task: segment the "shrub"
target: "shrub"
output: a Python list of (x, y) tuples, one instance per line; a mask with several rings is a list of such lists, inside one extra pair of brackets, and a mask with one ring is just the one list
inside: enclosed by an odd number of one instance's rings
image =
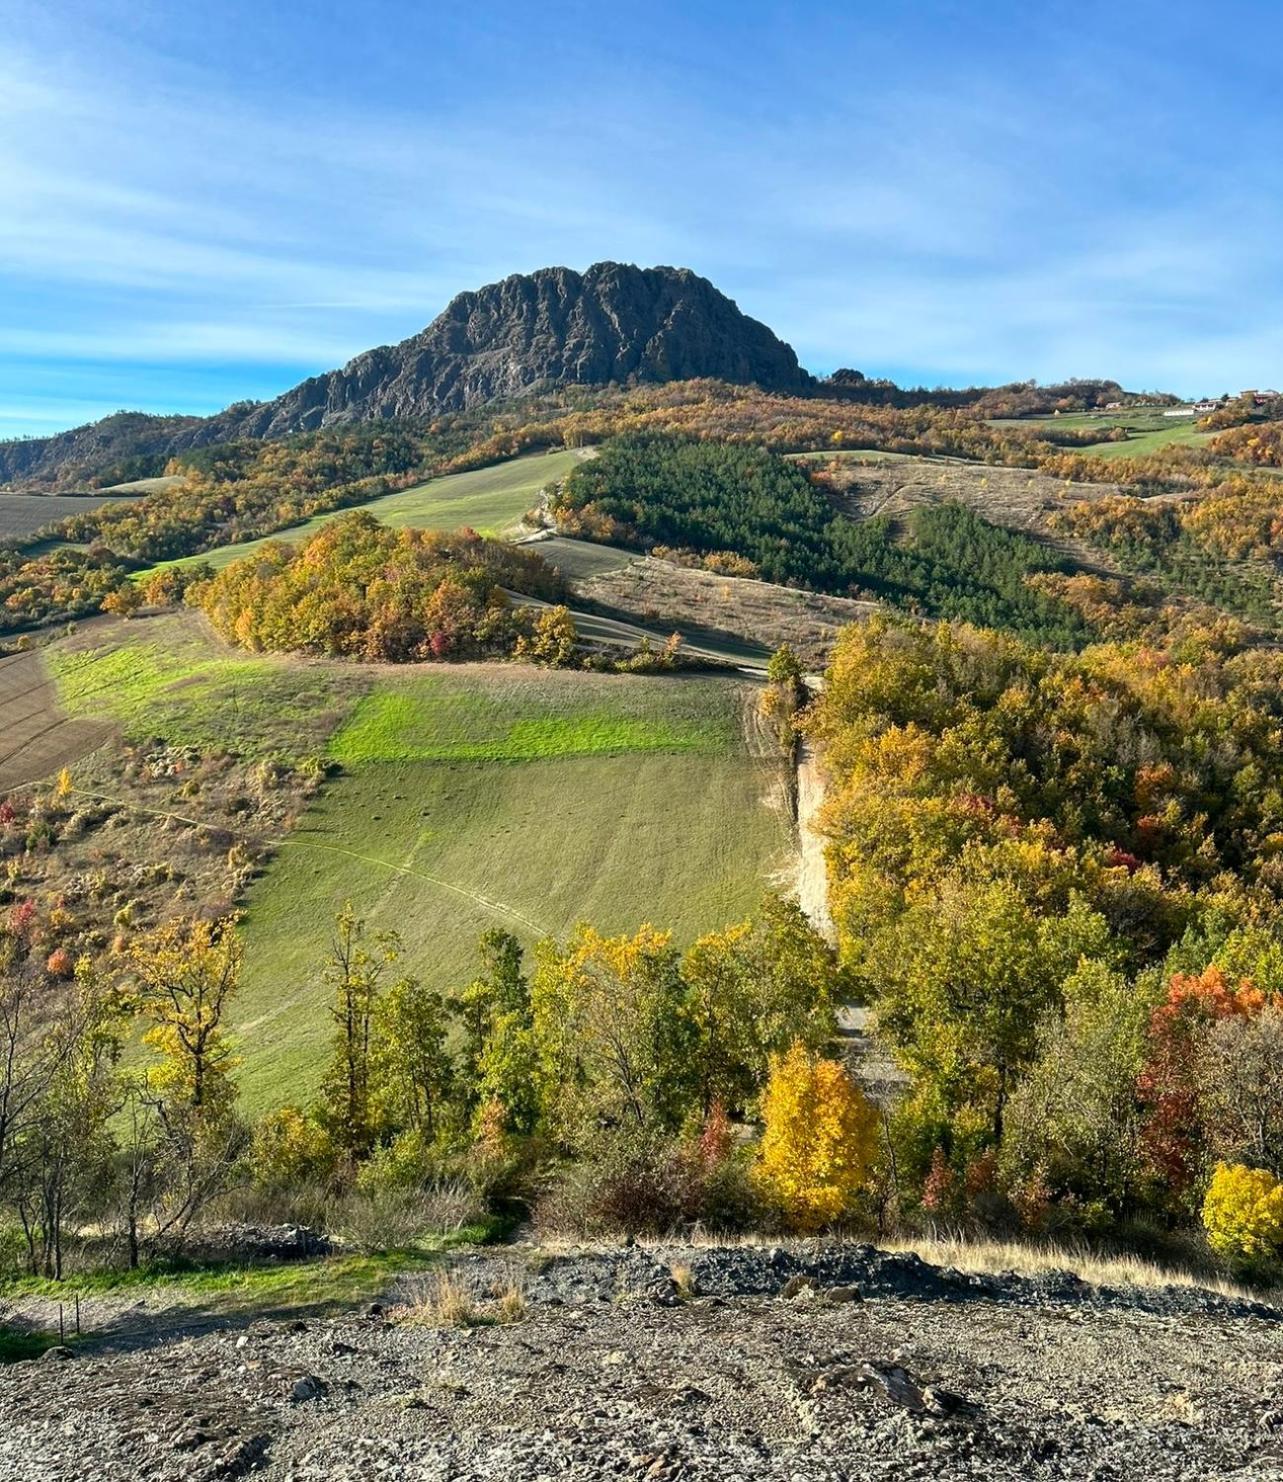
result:
[(466, 1185), (452, 1182), (429, 1190), (383, 1189), (371, 1194), (353, 1193), (335, 1207), (327, 1223), (327, 1231), (345, 1244), (369, 1251), (412, 1249), (427, 1236), (456, 1232), (466, 1227), (483, 1225), (487, 1217), (485, 1209)]
[(410, 1128), (396, 1136), (391, 1142), (376, 1149), (370, 1158), (361, 1165), (357, 1175), (357, 1187), (362, 1193), (372, 1194), (391, 1189), (421, 1189), (433, 1179), (438, 1162), (433, 1149), (418, 1129)]
[(876, 1146), (877, 1112), (839, 1062), (813, 1055), (797, 1042), (786, 1054), (772, 1057), (768, 1083), (762, 1099), (764, 1128), (755, 1175), (763, 1194), (790, 1227), (802, 1231), (815, 1231), (849, 1214), (855, 1195), (869, 1175)]
[(327, 1131), (313, 1118), (294, 1106), (285, 1106), (264, 1116), (255, 1127), (251, 1154), (253, 1179), (260, 1187), (280, 1189), (329, 1178), (335, 1171), (337, 1151)]
[(46, 963), (46, 970), (54, 977), (68, 979), (74, 975), (75, 963), (71, 953), (65, 947), (58, 947), (49, 956)]
[(696, 1220), (699, 1214), (701, 1181), (696, 1159), (673, 1140), (640, 1131), (602, 1133), (585, 1147), (582, 1158), (562, 1172), (538, 1208), (539, 1225), (570, 1234), (667, 1234)]
[(1209, 1244), (1217, 1253), (1239, 1262), (1254, 1263), (1277, 1256), (1283, 1248), (1283, 1185), (1268, 1170), (1221, 1163), (1215, 1169), (1204, 1202), (1202, 1216)]

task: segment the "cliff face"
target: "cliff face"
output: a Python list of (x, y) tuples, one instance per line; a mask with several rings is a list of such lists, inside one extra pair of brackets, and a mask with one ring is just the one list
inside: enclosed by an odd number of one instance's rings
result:
[(313, 377), (268, 403), (235, 405), (211, 418), (157, 417), (126, 413), (52, 437), (0, 444), (0, 480), (71, 488), (110, 468), (120, 478), (135, 476), (130, 457), (161, 459), (182, 449), (240, 437), (278, 438), (341, 421), (436, 415), (559, 386), (668, 381), (705, 377), (781, 391), (804, 391), (813, 384), (792, 349), (763, 324), (745, 315), (707, 280), (686, 269), (599, 263), (581, 274), (566, 268), (549, 268), (458, 295), (426, 329), (399, 344), (369, 350), (343, 368)]
[(341, 369), (314, 378), (239, 418), (241, 435), (278, 436), (339, 420), (420, 416), (459, 410), (552, 386), (666, 381), (708, 377), (784, 391), (803, 390), (812, 383), (791, 349), (762, 324), (746, 316), (709, 282), (688, 270), (601, 263), (582, 273), (553, 267), (459, 295), (424, 331), (397, 345), (370, 350)]

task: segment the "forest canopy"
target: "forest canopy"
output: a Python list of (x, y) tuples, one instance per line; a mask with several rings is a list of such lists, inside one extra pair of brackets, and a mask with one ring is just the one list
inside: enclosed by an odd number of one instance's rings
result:
[(993, 525), (957, 503), (922, 508), (911, 515), (904, 533), (885, 517), (856, 522), (842, 515), (801, 467), (763, 448), (663, 437), (625, 437), (604, 444), (597, 457), (575, 468), (553, 503), (562, 525), (594, 538), (675, 554), (693, 550), (715, 566), (733, 553), (751, 563), (750, 573), (771, 581), (842, 595), (876, 597), (918, 614), (962, 619), (1010, 629), (1058, 647), (1079, 647), (1092, 632), (1069, 606), (1029, 585), (1031, 574), (1070, 570), (1066, 563), (1037, 542)]

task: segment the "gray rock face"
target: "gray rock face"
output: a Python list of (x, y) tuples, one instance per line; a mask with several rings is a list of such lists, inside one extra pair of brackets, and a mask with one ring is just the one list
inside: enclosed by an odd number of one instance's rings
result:
[(784, 391), (801, 391), (812, 383), (791, 348), (701, 277), (687, 269), (600, 263), (581, 274), (566, 268), (548, 268), (459, 295), (423, 332), (399, 344), (367, 351), (341, 369), (310, 379), (278, 399), (239, 415), (240, 435), (277, 436), (345, 420), (420, 416), (463, 409), (553, 386), (666, 381), (708, 377)]

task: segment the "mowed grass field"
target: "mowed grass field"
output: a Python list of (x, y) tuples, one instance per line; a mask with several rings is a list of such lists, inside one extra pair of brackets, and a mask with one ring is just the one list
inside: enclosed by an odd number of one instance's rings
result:
[[(1100, 458), (1139, 457), (1172, 445), (1199, 446), (1213, 435), (1196, 429), (1196, 417), (1167, 418), (1161, 409), (1138, 408), (1111, 413), (1071, 413), (1052, 418), (1007, 419), (1005, 424), (1024, 427), (1098, 430), (1103, 440), (1114, 428), (1123, 428), (1128, 434), (1125, 440), (1100, 442), (1075, 450)], [(1001, 418), (995, 425), (1004, 425)]]
[(609, 932), (631, 931), (647, 920), (672, 929), (681, 941), (745, 916), (790, 857), (791, 835), (786, 815), (773, 802), (782, 784), (782, 763), (751, 752), (741, 720), (752, 693), (727, 679), (605, 676), (481, 665), (381, 678), (333, 736), (328, 752), (343, 768), (310, 809), (246, 900), (247, 973), (236, 1011), (243, 1100), (250, 1111), (313, 1094), (319, 1083), (332, 1030), (321, 972), (336, 910), (348, 899), (375, 931), (398, 931), (405, 946), (400, 967), (444, 990), (465, 985), (476, 973), (476, 942), (484, 930), (503, 926), (529, 946), (545, 935), (563, 936), (581, 919)]
[(527, 945), (586, 920), (609, 932), (632, 930), (647, 920), (673, 930), (681, 942), (745, 916), (792, 861), (792, 830), (784, 807), (784, 762), (763, 752), (745, 718), (757, 701), (754, 685), (725, 677), (603, 675), (496, 664), (389, 667), (240, 654), (217, 641), (197, 614), (187, 612), (140, 619), (95, 621), (43, 651), (57, 702), (68, 715), (113, 722), (134, 740), (156, 737), (204, 748), (228, 746), (246, 755), (324, 756), (335, 771), (244, 899), (247, 971), (233, 1017), (246, 1110), (310, 1097), (320, 1082), (331, 1030), (322, 972), (335, 912), (349, 899), (374, 931), (395, 930), (405, 939), (402, 967), (444, 989), (465, 985), (474, 974), (477, 939), (490, 927), (510, 928)]
[(82, 495), (42, 495), (0, 491), (0, 540), (25, 541), (50, 524), (75, 515), (89, 513), (106, 505), (131, 502), (137, 495), (104, 492)]
[(332, 511), (260, 539), (225, 545), (200, 555), (162, 562), (158, 566), (179, 566), (205, 560), (218, 569), (253, 553), (270, 539), (295, 543), (306, 539), (331, 520), (357, 507), (368, 511), (388, 526), (448, 530), (470, 527), (485, 535), (501, 535), (516, 526), (544, 487), (564, 477), (590, 450), (560, 449), (545, 453), (531, 454), (496, 465), (446, 476), (339, 511)]

